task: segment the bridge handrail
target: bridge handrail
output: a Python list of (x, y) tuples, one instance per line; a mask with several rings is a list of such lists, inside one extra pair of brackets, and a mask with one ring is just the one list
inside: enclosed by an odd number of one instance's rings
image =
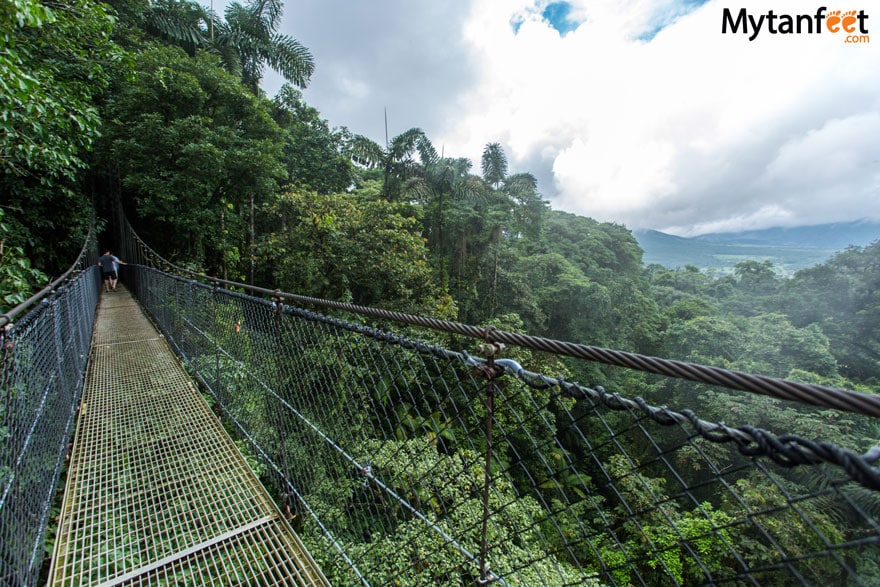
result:
[[(865, 569), (853, 562), (880, 544), (877, 522), (880, 446), (870, 447), (874, 422), (759, 402), (755, 398), (680, 385), (637, 386), (646, 399), (528, 370), (500, 352), (504, 344), (683, 379), (872, 415), (877, 412), (874, 396), (542, 338), (291, 293), (218, 278), (168, 262), (131, 233), (126, 235), (132, 290), (211, 397), (219, 413), (254, 452), (291, 515), (301, 522), (329, 577), (388, 583), (389, 576), (408, 572), (409, 584), (429, 584), (430, 578), (473, 577), (480, 585), (515, 578), (528, 584), (654, 584), (661, 574), (672, 584), (691, 584), (691, 579), (752, 582), (783, 575), (822, 583), (841, 572), (859, 585)], [(478, 348), (474, 355), (428, 342), (408, 326), (458, 335), (448, 343)], [(679, 403), (720, 401), (700, 417), (694, 410), (652, 405), (650, 399)], [(418, 534), (418, 546), (390, 567), (386, 549), (399, 550)], [(727, 425), (723, 419), (743, 416), (752, 424)], [(609, 384), (629, 386), (630, 379), (611, 378)], [(533, 364), (556, 369), (535, 355)]]
[(0, 585), (36, 585), (39, 579), (51, 517), (51, 509), (56, 497), (74, 427), (88, 359), (100, 289), (100, 273), (94, 263), (97, 259), (94, 224), (89, 230), (77, 258), (67, 270), (25, 301), (0, 316)]
[(55, 290), (62, 284), (73, 278), (80, 271), (84, 268), (82, 265), (90, 252), (90, 247), (93, 243), (94, 233), (94, 222), (90, 227), (77, 258), (64, 273), (24, 301), (11, 309), (7, 312), (0, 315), (0, 328), (5, 328), (15, 320), (15, 318), (34, 306)]
[(718, 386), (821, 407), (835, 409), (880, 418), (880, 395), (747, 373), (738, 371), (628, 352), (516, 333), (433, 318), (289, 293), (214, 277), (179, 266), (164, 258), (147, 245), (129, 226), (132, 236), (141, 247), (168, 269), (221, 286), (235, 288), (281, 301), (287, 301), (343, 311), (367, 317), (391, 321), (474, 338), (488, 342), (510, 344), (532, 350), (552, 353), (684, 380)]
[[(133, 292), (210, 395), (218, 411), (265, 466), (292, 515), (307, 521), (309, 538), (335, 576), (382, 577), (386, 557), (374, 542), (411, 535), (410, 520), (427, 536), (421, 554), (456, 550), (456, 565), (483, 572), (482, 583), (541, 572), (535, 559), (514, 568), (496, 562), (510, 540), (499, 539), (500, 527), (529, 528), (551, 552), (567, 552), (581, 574), (579, 584), (589, 585), (599, 569), (608, 584), (631, 584), (620, 577), (632, 572), (659, 573), (660, 558), (686, 556), (701, 562), (707, 581), (715, 573), (706, 541), (733, 552), (742, 580), (773, 572), (801, 576), (791, 552), (766, 529), (779, 521), (786, 536), (804, 522), (820, 541), (795, 555), (808, 563), (830, 556), (849, 577), (859, 576), (845, 558), (880, 543), (880, 528), (871, 516), (880, 486), (880, 447), (869, 448), (871, 423), (840, 419), (851, 430), (841, 444), (798, 436), (814, 432), (790, 421), (804, 413), (786, 405), (765, 421), (762, 414), (775, 408), (762, 401), (748, 417), (758, 425), (795, 430), (781, 435), (752, 425), (725, 425), (726, 408), (705, 420), (689, 409), (679, 411), (650, 405), (647, 400), (529, 371), (510, 359), (492, 356), (499, 344), (480, 344), (479, 356), (433, 344), (410, 331), (300, 305), (276, 291), (163, 270), (135, 264), (130, 275)], [(518, 520), (499, 503), (518, 503), (497, 493), (506, 486), (524, 499), (535, 498), (548, 517)], [(837, 512), (852, 508), (844, 540), (823, 535), (821, 514), (832, 502)], [(838, 415), (823, 411), (809, 416), (817, 434), (830, 439)], [(626, 552), (635, 546), (654, 552), (651, 562), (640, 564), (605, 551)], [(747, 535), (773, 551), (772, 570), (751, 554)], [(730, 418), (749, 400), (719, 393), (731, 403)], [(674, 542), (655, 545), (654, 525)], [(673, 398), (647, 389), (648, 399)], [(363, 542), (376, 559), (352, 545)], [(376, 532), (360, 533), (360, 519)], [(675, 389), (675, 402), (690, 402)], [(345, 488), (339, 496), (328, 487)]]

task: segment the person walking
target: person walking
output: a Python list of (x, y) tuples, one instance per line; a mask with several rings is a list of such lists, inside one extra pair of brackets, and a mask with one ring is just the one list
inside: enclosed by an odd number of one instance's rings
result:
[(107, 292), (115, 290), (118, 279), (118, 268), (119, 264), (125, 265), (126, 264), (113, 254), (108, 249), (99, 257), (97, 265), (101, 267), (104, 285)]

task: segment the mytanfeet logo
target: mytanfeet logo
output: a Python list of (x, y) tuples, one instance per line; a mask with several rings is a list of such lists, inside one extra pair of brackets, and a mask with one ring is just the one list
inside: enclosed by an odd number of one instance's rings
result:
[(760, 34), (782, 35), (814, 35), (831, 34), (840, 36), (846, 44), (865, 44), (870, 43), (868, 24), (869, 15), (863, 10), (829, 10), (823, 5), (813, 13), (794, 14), (778, 13), (771, 10), (763, 14), (754, 15), (742, 8), (735, 12), (729, 8), (724, 8), (722, 18), (722, 34), (741, 33), (748, 36), (749, 41), (755, 41)]

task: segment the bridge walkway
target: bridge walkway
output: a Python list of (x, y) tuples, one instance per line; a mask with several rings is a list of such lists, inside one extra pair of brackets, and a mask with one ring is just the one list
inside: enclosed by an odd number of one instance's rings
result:
[(303, 546), (162, 337), (121, 284), (115, 292), (101, 293), (87, 372), (48, 585), (274, 585), (297, 586), (330, 585)]

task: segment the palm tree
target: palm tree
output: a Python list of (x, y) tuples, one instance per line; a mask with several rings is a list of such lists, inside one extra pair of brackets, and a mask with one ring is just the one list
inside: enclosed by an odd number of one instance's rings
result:
[(417, 128), (412, 128), (395, 137), (383, 148), (368, 138), (358, 134), (353, 137), (350, 150), (353, 162), (371, 168), (381, 168), (383, 172), (383, 196), (390, 201), (397, 200), (403, 183), (415, 177), (424, 176), (426, 168), (439, 159), (435, 148), (422, 130)]
[(482, 178), (493, 190), (496, 196), (502, 203), (506, 202), (513, 217), (510, 229), (517, 234), (525, 232), (535, 237), (540, 230), (542, 218), (547, 207), (546, 203), (540, 196), (537, 189), (537, 180), (531, 173), (523, 173), (508, 175), (508, 161), (500, 143), (490, 143), (485, 146), (482, 156)]
[(500, 144), (498, 143), (490, 143), (486, 145), (482, 154), (482, 169), (483, 179), (497, 191), (507, 175), (508, 164), (506, 156)]
[(499, 267), (499, 250), (509, 245), (523, 234), (527, 234), (534, 239), (539, 236), (547, 205), (538, 192), (536, 178), (528, 173), (508, 175), (508, 161), (500, 143), (490, 143), (485, 146), (482, 156), (482, 178), (492, 189), (494, 203), (499, 210), (504, 210), (504, 214), (500, 216), (501, 223), (495, 225), (490, 236), (487, 254), (491, 254), (491, 267), (487, 272), (489, 281), (487, 301), (489, 305), (489, 316), (493, 316), (496, 308)]
[(255, 93), (259, 93), (259, 85), (266, 65), (279, 73), (288, 81), (301, 88), (306, 87), (314, 70), (312, 54), (293, 37), (276, 32), (281, 23), (283, 0), (247, 0), (244, 5), (234, 2), (226, 7), (225, 21), (193, 0), (153, 0), (144, 15), (145, 25), (147, 29), (179, 44), (192, 55), (199, 48), (218, 55), (227, 70), (241, 78), (242, 82)]
[(314, 70), (314, 62), (310, 51), (293, 38), (277, 32), (281, 22), (283, 0), (248, 0), (244, 6), (235, 2), (226, 7), (225, 21), (215, 22), (213, 43), (219, 48), (230, 47), (238, 54), (242, 82), (256, 93), (266, 65), (280, 74), (288, 81), (301, 88), (306, 87)]
[(180, 45), (191, 57), (198, 48), (205, 46), (208, 40), (205, 27), (212, 19), (212, 15), (196, 2), (189, 0), (151, 0), (142, 14), (144, 28), (149, 32)]
[[(423, 174), (407, 181), (403, 189), (423, 202), (428, 210), (425, 215), (425, 233), (430, 249), (434, 251), (441, 282), (444, 287), (449, 284), (450, 275), (457, 275), (460, 286), (468, 254), (468, 244), (476, 228), (468, 224), (481, 215), (472, 205), (486, 200), (487, 188), (482, 179), (470, 173), (471, 161), (465, 158), (452, 158), (440, 157), (426, 166)], [(453, 216), (452, 233), (457, 235), (458, 250), (449, 247), (449, 231), (446, 226), (451, 212)]]

